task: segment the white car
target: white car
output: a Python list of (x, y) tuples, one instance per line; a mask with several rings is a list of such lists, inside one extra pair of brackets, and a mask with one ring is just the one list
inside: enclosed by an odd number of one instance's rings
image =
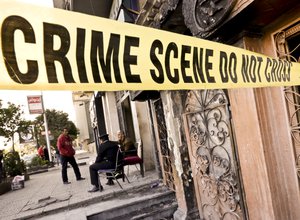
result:
[(24, 162), (26, 165), (30, 164), (33, 158), (37, 156), (37, 154), (31, 154), (29, 155), (25, 155), (20, 158), (24, 161)]

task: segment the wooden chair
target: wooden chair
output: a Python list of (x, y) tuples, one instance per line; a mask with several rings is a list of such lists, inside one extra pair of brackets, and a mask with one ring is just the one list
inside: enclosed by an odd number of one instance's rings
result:
[(139, 142), (135, 143), (136, 149), (138, 154), (135, 156), (128, 156), (124, 157), (123, 162), (124, 160), (124, 166), (128, 166), (127, 175), (129, 172), (129, 166), (134, 164), (138, 171), (137, 164), (141, 165), (140, 166), (140, 172), (142, 177), (144, 177), (144, 173), (143, 156), (143, 146), (142, 141)]
[(109, 169), (102, 169), (98, 170), (98, 175), (99, 185), (101, 185), (100, 182), (100, 178), (101, 174), (109, 174), (109, 176), (107, 175), (105, 176), (109, 179), (115, 180), (117, 182), (121, 189), (123, 189), (123, 188), (117, 179), (122, 178), (123, 182), (125, 182), (125, 177), (128, 182), (129, 183), (130, 183), (125, 173), (124, 172), (124, 161), (122, 155), (121, 149), (119, 148), (117, 153), (116, 162), (115, 168)]

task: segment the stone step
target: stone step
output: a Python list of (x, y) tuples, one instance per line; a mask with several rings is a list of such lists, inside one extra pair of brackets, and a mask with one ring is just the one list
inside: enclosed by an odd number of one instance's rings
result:
[(178, 208), (178, 204), (176, 203), (172, 203), (167, 206), (161, 209), (157, 209), (157, 210), (151, 212), (145, 213), (138, 215), (135, 216), (130, 218), (130, 220), (154, 220), (152, 219), (159, 220), (169, 220), (173, 219), (173, 215), (177, 209)]
[[(173, 214), (177, 208), (177, 204), (174, 192), (170, 191), (166, 186), (164, 186), (161, 180), (155, 180), (123, 190), (118, 189), (109, 193), (94, 192), (91, 197), (83, 199), (75, 203), (69, 204), (66, 206), (61, 206), (51, 209), (44, 208), (43, 212), (30, 212), (15, 219), (21, 220), (28, 219), (37, 219), (52, 220), (61, 219), (84, 220), (90, 219), (111, 220), (125, 220), (133, 219), (137, 220), (146, 219), (151, 220), (153, 219), (158, 220), (162, 219), (167, 220), (172, 219)], [(51, 203), (52, 197), (48, 197), (41, 201), (44, 203)]]
[(142, 192), (137, 192), (135, 198), (132, 198), (123, 204), (119, 202), (115, 204), (120, 204), (118, 205), (94, 214), (87, 216), (88, 220), (104, 219), (107, 220), (115, 220), (119, 219), (126, 220), (132, 219), (130, 220), (153, 219), (170, 219), (173, 215), (177, 208), (177, 204), (174, 192), (171, 191), (164, 187), (163, 186), (162, 190), (158, 189), (158, 192), (154, 193), (150, 195), (145, 194)]

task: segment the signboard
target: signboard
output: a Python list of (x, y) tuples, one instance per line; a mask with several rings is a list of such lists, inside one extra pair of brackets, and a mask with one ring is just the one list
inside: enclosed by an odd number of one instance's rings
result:
[(43, 114), (43, 109), (42, 96), (40, 95), (36, 96), (27, 96), (28, 106), (30, 115), (31, 114)]
[(218, 43), (197, 38), (145, 27), (59, 9), (55, 9), (23, 4), (13, 0), (1, 0), (0, 5), (1, 9), (0, 20), (1, 29), (0, 78), (0, 89), (98, 91), (139, 90), (156, 90), (209, 89), (259, 87), (300, 85), (300, 64), (276, 59), (246, 50)]
[(28, 133), (22, 133), (24, 132), (19, 133), (19, 140), (20, 144), (22, 143), (26, 143), (33, 142), (34, 140), (34, 133), (33, 128), (28, 127), (30, 128), (28, 128)]

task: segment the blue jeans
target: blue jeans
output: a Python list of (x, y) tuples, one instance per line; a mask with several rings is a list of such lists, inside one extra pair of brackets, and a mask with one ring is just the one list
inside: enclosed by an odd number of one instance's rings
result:
[(57, 164), (58, 165), (61, 163), (60, 154), (56, 153), (55, 155)]

